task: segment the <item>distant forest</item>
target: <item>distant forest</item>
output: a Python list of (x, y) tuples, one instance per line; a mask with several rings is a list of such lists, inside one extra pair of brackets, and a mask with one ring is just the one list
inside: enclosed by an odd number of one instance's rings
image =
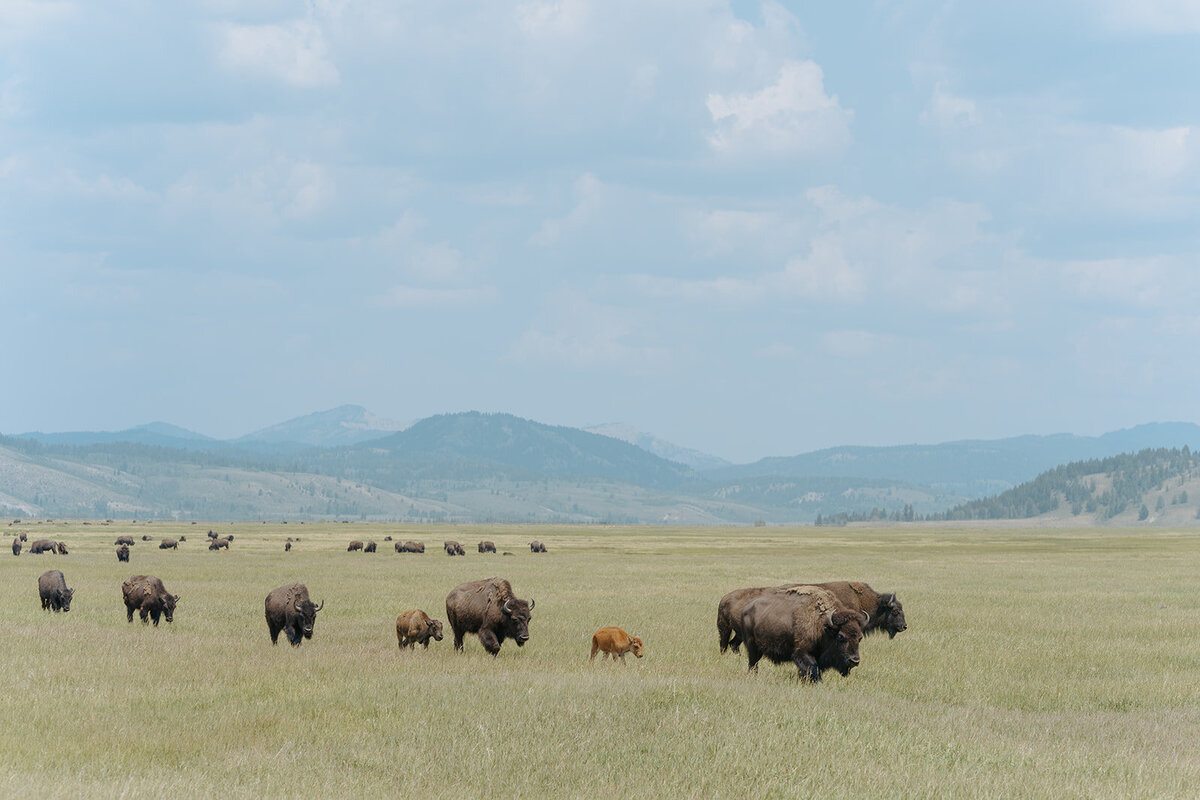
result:
[[(1069, 505), (1072, 515), (1093, 514), (1098, 521), (1110, 519), (1133, 507), (1138, 507), (1138, 518), (1145, 520), (1151, 511), (1142, 501), (1146, 492), (1166, 490), (1169, 480), (1183, 481), (1194, 476), (1198, 464), (1189, 447), (1145, 449), (1135, 453), (1073, 462), (1057, 467), (1000, 494), (967, 502), (945, 511), (923, 515), (914, 513), (911, 507), (889, 513), (878, 508), (866, 513), (841, 513), (817, 518), (816, 524), (837, 526), (853, 522), (886, 520), (899, 521), (944, 521), (1028, 519), (1058, 510), (1064, 504)], [(1171, 503), (1187, 503), (1187, 492), (1181, 489), (1171, 499)]]

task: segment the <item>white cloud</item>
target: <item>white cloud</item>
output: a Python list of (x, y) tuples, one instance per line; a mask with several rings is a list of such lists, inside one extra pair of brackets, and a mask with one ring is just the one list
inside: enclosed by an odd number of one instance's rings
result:
[(330, 58), (322, 29), (311, 20), (298, 20), (282, 24), (252, 25), (227, 24), (220, 30), (219, 61), (228, 71), (279, 81), (299, 88), (313, 88), (337, 85), (340, 78), (338, 69)]
[(737, 94), (710, 93), (706, 101), (715, 129), (708, 140), (717, 152), (743, 155), (810, 156), (839, 149), (848, 144), (850, 138), (849, 125), (854, 113), (841, 107), (837, 96), (825, 94), (822, 69), (812, 61), (788, 61), (780, 70), (775, 82), (753, 92)]
[(946, 129), (974, 125), (979, 122), (979, 115), (974, 101), (954, 94), (948, 89), (944, 81), (938, 81), (935, 85), (929, 103), (921, 113), (920, 118), (923, 123)]
[(544, 220), (538, 230), (530, 238), (530, 243), (542, 247), (550, 247), (557, 244), (568, 235), (579, 231), (593, 222), (597, 217), (606, 203), (608, 193), (604, 184), (594, 174), (586, 173), (576, 180), (573, 187), (575, 205), (565, 217)]
[(1084, 0), (1087, 5), (1100, 5), (1103, 20), (1113, 31), (1121, 33), (1139, 32), (1157, 34), (1200, 33), (1200, 3), (1196, 0)]
[(516, 14), (519, 27), (527, 36), (557, 38), (576, 34), (584, 30), (591, 10), (590, 5), (586, 0), (553, 0), (549, 2), (527, 2), (519, 5)]

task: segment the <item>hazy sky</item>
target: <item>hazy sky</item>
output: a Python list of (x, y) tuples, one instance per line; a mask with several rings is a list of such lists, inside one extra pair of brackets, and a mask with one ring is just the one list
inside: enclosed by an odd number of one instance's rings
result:
[(1200, 420), (1200, 0), (734, 3), (698, 0), (563, 0), (559, 2), (45, 2), (0, 0), (0, 432), (122, 428), (159, 419), (223, 438), (348, 402), (400, 421), (456, 410), (504, 411), (559, 425), (622, 422), (740, 462), (846, 443), (881, 444), (1066, 431), (1092, 434), (1154, 420)]

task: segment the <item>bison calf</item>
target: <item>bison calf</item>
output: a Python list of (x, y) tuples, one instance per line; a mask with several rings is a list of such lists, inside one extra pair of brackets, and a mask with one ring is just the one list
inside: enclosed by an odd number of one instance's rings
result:
[(59, 570), (49, 570), (42, 574), (38, 580), (39, 592), (42, 608), (46, 610), (69, 612), (74, 590), (67, 587), (63, 573)]
[(144, 575), (135, 575), (123, 582), (122, 589), (123, 597), (127, 612), (127, 621), (132, 623), (134, 610), (138, 611), (143, 624), (147, 624), (150, 617), (153, 621), (154, 626), (158, 626), (161, 617), (169, 623), (173, 623), (173, 614), (180, 596), (170, 594), (159, 577)]
[(282, 630), (292, 646), (299, 646), (304, 638), (312, 639), (316, 615), (323, 607), (323, 602), (319, 605), (315, 605), (311, 602), (306, 586), (300, 582), (274, 588), (266, 597), (265, 606), (265, 615), (273, 645), (277, 644), (278, 635)]
[(440, 642), (443, 638), (443, 625), (440, 620), (432, 619), (423, 610), (415, 609), (401, 613), (398, 617), (396, 623), (396, 633), (398, 641), (398, 647), (402, 650), (407, 647), (415, 648), (416, 644), (422, 644), (427, 650), (430, 638)]
[(619, 658), (622, 664), (625, 665), (625, 655), (631, 651), (638, 659), (643, 658), (643, 644), (641, 639), (630, 635), (619, 627), (611, 626), (597, 630), (592, 638), (592, 646), (589, 661), (593, 660), (598, 652), (604, 652), (604, 658), (610, 657), (615, 661)]

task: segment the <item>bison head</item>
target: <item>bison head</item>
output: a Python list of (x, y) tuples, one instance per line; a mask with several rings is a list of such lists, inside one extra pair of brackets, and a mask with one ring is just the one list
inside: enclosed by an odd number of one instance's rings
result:
[(631, 652), (638, 658), (643, 658), (643, 641), (638, 637), (632, 636), (630, 637), (631, 645)]
[(876, 627), (887, 631), (889, 638), (894, 638), (897, 633), (904, 631), (907, 627), (902, 605), (895, 594), (889, 594), (881, 595), (877, 614)]
[(323, 607), (323, 602), (319, 605), (314, 605), (309, 598), (296, 602), (294, 609), (302, 618), (302, 629), (304, 638), (311, 639), (312, 638), (316, 615)]
[(528, 624), (531, 617), (531, 611), (535, 604), (532, 599), (528, 602), (514, 598), (510, 598), (502, 605), (503, 621), (503, 629), (506, 636), (513, 639), (520, 648), (529, 638)]
[(69, 612), (74, 590), (69, 588), (60, 591), (59, 598), (62, 612)]
[(179, 599), (178, 595), (165, 594), (163, 598), (162, 605), (163, 616), (168, 623), (173, 622), (173, 613)]
[(832, 636), (832, 646), (823, 652), (819, 661), (821, 667), (832, 667), (845, 677), (851, 670), (860, 663), (859, 644), (863, 637), (863, 628), (869, 621), (869, 615), (865, 612), (837, 611), (828, 613), (826, 620), (827, 632)]
[(428, 623), (427, 631), (432, 638), (437, 641), (442, 641), (443, 637), (443, 624), (440, 620), (432, 619)]

